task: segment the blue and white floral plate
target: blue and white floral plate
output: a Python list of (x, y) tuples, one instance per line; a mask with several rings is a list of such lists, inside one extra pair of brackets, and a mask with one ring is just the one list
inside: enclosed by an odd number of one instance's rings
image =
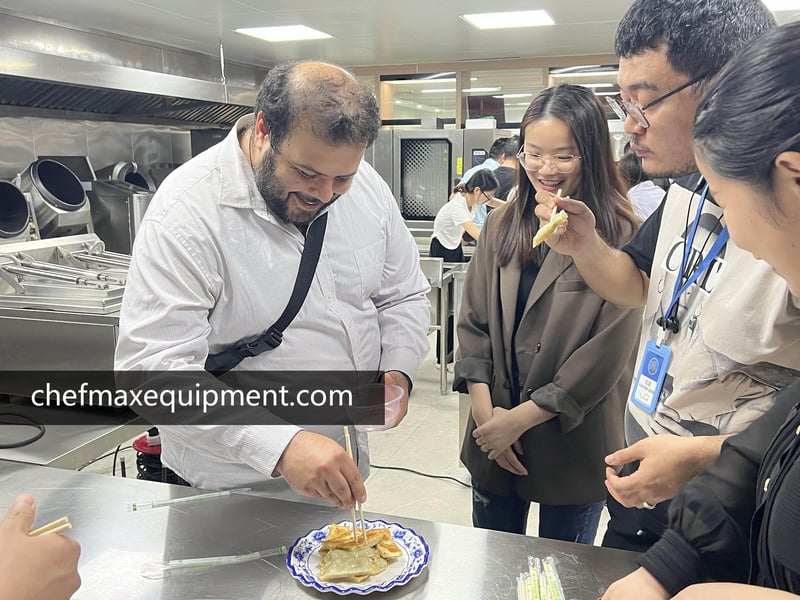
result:
[[(414, 531), (403, 527), (396, 523), (390, 523), (380, 520), (365, 521), (366, 529), (381, 528), (388, 528), (391, 532), (394, 541), (403, 550), (403, 555), (390, 562), (388, 568), (380, 574), (368, 577), (359, 583), (335, 582), (327, 582), (319, 580), (320, 560), (319, 550), (328, 532), (330, 525), (308, 532), (305, 536), (298, 538), (289, 551), (287, 557), (287, 565), (292, 575), (304, 585), (325, 592), (332, 592), (342, 595), (355, 594), (364, 595), (378, 591), (384, 591), (407, 583), (413, 578), (419, 575), (428, 562), (430, 551), (426, 541)], [(351, 521), (340, 521), (339, 525), (351, 526)]]

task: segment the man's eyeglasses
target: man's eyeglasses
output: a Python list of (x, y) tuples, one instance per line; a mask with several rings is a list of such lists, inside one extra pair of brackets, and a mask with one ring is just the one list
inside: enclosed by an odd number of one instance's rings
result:
[(567, 174), (573, 172), (581, 159), (581, 156), (567, 154), (545, 155), (521, 151), (516, 156), (521, 166), (527, 171), (538, 172), (547, 163), (552, 170), (563, 174)]
[(631, 117), (637, 126), (646, 129), (651, 126), (645, 115), (646, 110), (660, 103), (683, 90), (699, 82), (712, 73), (706, 72), (661, 96), (643, 106), (628, 100), (619, 100), (607, 95), (606, 100), (612, 109), (622, 121), (626, 121), (627, 115)]

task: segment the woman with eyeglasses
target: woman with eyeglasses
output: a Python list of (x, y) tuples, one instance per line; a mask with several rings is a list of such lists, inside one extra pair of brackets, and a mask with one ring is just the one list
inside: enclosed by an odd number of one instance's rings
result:
[[(669, 527), (658, 542), (638, 561), (642, 568), (611, 586), (603, 599), (616, 600), (629, 598), (726, 600), (798, 598), (800, 583), (800, 380), (778, 393), (774, 406), (741, 433), (726, 440), (716, 462), (682, 489), (669, 506)], [(697, 109), (693, 137), (696, 162), (723, 214), (734, 244), (768, 263), (788, 284), (793, 312), (800, 311), (800, 61), (800, 22), (774, 29), (744, 49), (724, 68)], [(736, 318), (750, 315), (719, 315), (723, 319), (731, 319), (731, 334), (736, 336)], [(795, 339), (794, 357), (800, 355), (800, 339)]]
[(465, 262), (462, 246), (462, 238), (465, 232), (477, 240), (480, 235), (480, 229), (473, 221), (475, 214), (475, 210), (478, 205), (490, 202), (499, 184), (493, 173), (488, 169), (482, 169), (473, 174), (466, 183), (459, 183), (455, 188), (448, 202), (444, 204), (435, 217), (433, 231), (430, 245), (429, 256), (443, 258), (445, 262)]
[(586, 87), (561, 85), (542, 91), (526, 110), (521, 125), (517, 198), (489, 215), (467, 274), (458, 325), (459, 355), (455, 367), (454, 390), (470, 394), (473, 409), (462, 448), (462, 459), (472, 475), (474, 526), (525, 534), (530, 502), (539, 502), (539, 537), (593, 544), (606, 493), (603, 457), (623, 443), (623, 415), (640, 325), (641, 311), (617, 308), (591, 292), (569, 257), (548, 250), (545, 244), (534, 249), (531, 242), (540, 224), (534, 213), (537, 192), (582, 198), (597, 216), (597, 229), (606, 241), (618, 248), (632, 236), (638, 224), (617, 175), (605, 113), (596, 98)]

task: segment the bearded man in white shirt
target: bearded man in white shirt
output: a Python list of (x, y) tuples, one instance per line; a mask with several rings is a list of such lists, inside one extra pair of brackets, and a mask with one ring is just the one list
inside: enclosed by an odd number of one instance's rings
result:
[[(269, 371), (310, 370), (347, 371), (386, 371), (384, 383), (400, 385), (405, 391), (401, 415), (405, 415), (411, 381), (428, 350), (429, 284), (419, 268), (418, 251), (387, 185), (363, 159), (365, 150), (375, 140), (380, 124), (376, 99), (348, 71), (317, 61), (279, 65), (269, 72), (259, 93), (254, 114), (239, 120), (226, 139), (174, 171), (159, 188), (137, 234), (122, 310), (115, 364), (116, 370), (202, 370), (208, 356), (256, 335), (276, 321), (287, 304), (295, 281), (308, 225), (325, 212), (328, 220), (320, 258), (306, 299), (277, 348), (242, 361), (237, 369)], [(363, 482), (369, 468), (366, 434), (358, 433), (355, 463), (344, 449), (342, 426), (299, 427), (292, 425), (162, 425), (162, 462), (193, 486), (212, 489), (247, 487), (269, 496), (297, 499), (297, 494), (326, 501), (343, 509), (367, 498)]]

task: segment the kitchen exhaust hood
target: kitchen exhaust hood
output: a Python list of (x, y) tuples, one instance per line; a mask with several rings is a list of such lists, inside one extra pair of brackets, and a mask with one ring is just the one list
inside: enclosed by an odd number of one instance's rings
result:
[[(3, 14), (0, 30), (0, 116), (46, 116), (161, 124), (230, 126), (241, 116), (251, 113), (264, 70), (240, 64), (226, 65), (218, 59), (131, 40), (118, 39)], [(225, 83), (224, 70), (226, 66), (231, 72), (230, 83)]]

